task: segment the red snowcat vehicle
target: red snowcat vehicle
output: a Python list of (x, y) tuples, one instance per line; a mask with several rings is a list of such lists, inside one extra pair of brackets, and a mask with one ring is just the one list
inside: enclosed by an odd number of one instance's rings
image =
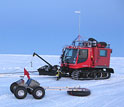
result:
[(61, 65), (60, 67), (57, 65), (52, 66), (52, 65), (38, 55), (39, 54), (34, 53), (33, 56), (37, 56), (49, 65), (47, 65), (44, 66), (39, 68), (38, 71), (40, 75), (56, 75), (57, 73), (58, 72), (60, 76), (68, 76), (72, 78), (72, 79), (79, 80), (96, 79), (94, 80), (106, 79), (110, 78), (112, 72), (113, 74), (114, 72), (115, 71), (111, 68), (109, 68), (110, 62), (110, 54), (112, 53), (112, 49), (110, 49), (110, 45), (105, 42), (99, 42), (96, 40), (92, 38), (89, 38), (88, 41), (85, 41), (81, 40), (81, 36), (78, 36), (72, 43), (72, 45), (68, 46), (66, 46), (63, 50), (63, 52), (61, 56)]

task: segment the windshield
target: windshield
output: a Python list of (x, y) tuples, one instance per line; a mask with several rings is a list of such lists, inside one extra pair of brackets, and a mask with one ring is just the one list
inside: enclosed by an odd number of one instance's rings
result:
[(64, 63), (68, 63), (75, 64), (77, 55), (77, 49), (70, 49), (66, 48), (64, 53), (63, 60)]

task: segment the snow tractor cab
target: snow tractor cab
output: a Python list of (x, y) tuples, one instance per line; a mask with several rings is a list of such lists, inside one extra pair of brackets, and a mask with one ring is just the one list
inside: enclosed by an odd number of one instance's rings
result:
[(110, 60), (110, 55), (112, 51), (112, 49), (110, 49), (110, 45), (104, 42), (99, 42), (92, 38), (89, 38), (88, 41), (81, 41), (81, 36), (79, 36), (73, 41), (72, 45), (68, 46), (63, 49), (63, 53), (61, 57), (61, 71), (65, 73), (69, 73), (69, 74), (72, 78), (77, 80), (80, 79), (106, 79), (110, 78), (112, 72), (113, 74), (114, 72), (115, 71), (111, 68), (109, 68)]

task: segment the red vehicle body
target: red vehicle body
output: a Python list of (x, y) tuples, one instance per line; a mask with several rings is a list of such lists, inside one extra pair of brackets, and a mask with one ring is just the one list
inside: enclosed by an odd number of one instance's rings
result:
[(62, 59), (61, 64), (62, 72), (65, 72), (70, 74), (70, 77), (71, 75), (73, 79), (81, 79), (81, 78), (85, 79), (89, 78), (90, 79), (105, 79), (110, 78), (110, 73), (114, 73), (114, 70), (111, 68), (109, 68), (110, 62), (110, 54), (112, 53), (112, 49), (109, 48), (109, 44), (108, 46), (105, 42), (97, 42), (95, 39), (91, 38), (87, 41), (82, 41), (84, 42), (77, 41), (80, 43), (76, 46), (74, 41), (73, 45), (65, 47), (62, 55)]
[[(100, 48), (96, 47), (92, 48), (88, 48), (76, 47), (78, 48), (74, 47), (70, 46), (71, 47), (67, 47), (65, 48), (72, 49), (77, 49), (82, 50), (80, 49), (87, 50), (88, 54), (86, 59), (87, 60), (81, 63), (78, 62), (79, 56), (78, 54), (76, 60), (75, 64), (69, 64), (69, 68), (77, 69), (85, 67), (93, 67), (91, 68), (100, 67), (109, 67), (110, 63), (110, 55), (112, 51), (111, 49), (107, 48)], [(106, 56), (100, 56), (100, 51), (105, 51), (106, 52)], [(64, 64), (67, 65), (67, 63)], [(63, 64), (62, 65), (63, 67)]]

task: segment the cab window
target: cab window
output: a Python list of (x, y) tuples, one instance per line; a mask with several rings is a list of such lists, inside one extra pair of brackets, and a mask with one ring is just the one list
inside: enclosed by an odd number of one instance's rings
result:
[(107, 50), (100, 50), (100, 56), (102, 57), (106, 57), (107, 55)]
[(78, 63), (86, 62), (85, 61), (87, 60), (88, 56), (88, 50), (86, 49), (81, 49), (79, 50)]

